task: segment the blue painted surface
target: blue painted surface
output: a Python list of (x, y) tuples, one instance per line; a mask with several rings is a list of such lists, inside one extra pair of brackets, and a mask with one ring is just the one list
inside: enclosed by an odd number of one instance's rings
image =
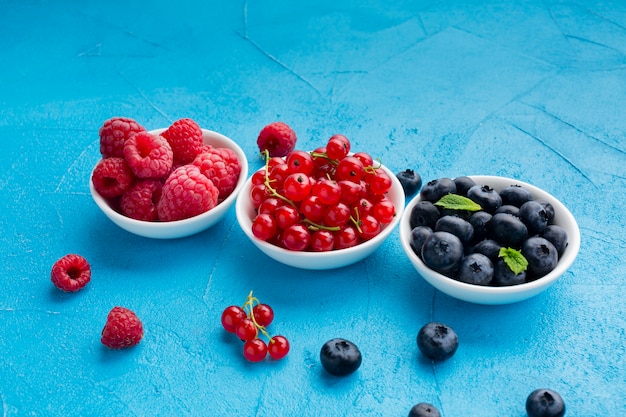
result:
[[(563, 394), (570, 416), (626, 416), (626, 319), (623, 254), (626, 234), (623, 191), (626, 187), (626, 4), (622, 1), (316, 1), (306, 5), (291, 1), (69, 2), (0, 0), (0, 281), (0, 416), (226, 415), (403, 416), (418, 401), (432, 402), (447, 416), (523, 416), (526, 396), (537, 387), (550, 387)], [(131, 116), (150, 129), (164, 127), (178, 118), (189, 117), (240, 142), (256, 170), (256, 135), (265, 124), (278, 119), (289, 123), (299, 135), (298, 148), (311, 149), (338, 131), (397, 171), (413, 167), (426, 179), (469, 174), (503, 175), (534, 183), (561, 199), (578, 220), (582, 235), (581, 253), (571, 269), (548, 291), (528, 301), (506, 306), (479, 306), (457, 301), (435, 291), (416, 274), (402, 252), (397, 231), (373, 256), (355, 265), (334, 271), (308, 272), (279, 265), (258, 252), (239, 229), (233, 209), (216, 227), (195, 236), (168, 242), (135, 237), (114, 226), (96, 207), (88, 193), (89, 174), (98, 157), (98, 127), (111, 116)], [(293, 349), (284, 361), (249, 364), (241, 357), (241, 343), (220, 329), (219, 318), (224, 306), (242, 303), (249, 290), (276, 309), (274, 330), (290, 338)], [(106, 350), (98, 340), (107, 313), (115, 304), (132, 308), (144, 321), (145, 337), (138, 347), (120, 352)], [(414, 340), (420, 327), (431, 319), (446, 322), (458, 332), (461, 345), (453, 358), (436, 366), (421, 359)], [(329, 377), (317, 359), (323, 342), (337, 336), (355, 341), (365, 356), (359, 372), (345, 378)], [(80, 253), (92, 263), (93, 277), (87, 289), (75, 294), (60, 293), (48, 280), (53, 261), (70, 252)]]

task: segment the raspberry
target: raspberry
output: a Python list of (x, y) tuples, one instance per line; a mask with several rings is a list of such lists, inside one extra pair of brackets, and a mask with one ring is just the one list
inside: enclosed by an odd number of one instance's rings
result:
[(120, 211), (126, 216), (134, 219), (146, 221), (154, 221), (158, 219), (157, 204), (160, 198), (162, 190), (162, 181), (155, 179), (144, 179), (136, 182), (128, 189), (123, 194), (120, 201)]
[(93, 172), (92, 181), (95, 189), (103, 198), (113, 198), (122, 195), (126, 189), (128, 189), (133, 180), (133, 173), (124, 158), (112, 157), (110, 158), (102, 159), (96, 166)]
[(103, 158), (116, 157), (123, 157), (124, 142), (136, 133), (145, 131), (146, 129), (131, 118), (121, 117), (114, 117), (104, 122), (99, 131), (100, 141), (100, 151), (103, 157)]
[(219, 192), (218, 188), (200, 170), (196, 165), (183, 165), (174, 170), (170, 175), (164, 184), (161, 197), (157, 205), (159, 219), (163, 221), (174, 221), (192, 217), (205, 212), (212, 208), (217, 204)]
[[(238, 159), (235, 154), (235, 163), (231, 163), (231, 156), (219, 150), (225, 148), (211, 148), (199, 154), (193, 161), (193, 165), (197, 166), (204, 175), (208, 177), (219, 190), (219, 200), (223, 200), (231, 194), (237, 183), (241, 169)], [(222, 155), (226, 156), (230, 159), (225, 159)]]
[(131, 347), (137, 345), (141, 340), (143, 336), (143, 325), (135, 313), (127, 308), (115, 306), (108, 314), (106, 323), (102, 331), (101, 342), (106, 346), (112, 349), (121, 349)]
[(153, 135), (147, 132), (141, 132), (134, 135), (125, 142), (124, 149), (124, 157), (135, 175), (140, 178), (160, 178), (165, 176), (171, 171), (173, 163), (173, 151), (167, 140), (161, 136), (157, 135)]
[(196, 122), (188, 118), (184, 118), (176, 121), (161, 134), (169, 143), (172, 149), (174, 162), (176, 164), (186, 164), (191, 162), (200, 152), (203, 145), (203, 139), (202, 130)]
[(286, 124), (282, 122), (273, 122), (262, 129), (257, 139), (257, 143), (261, 152), (268, 151), (270, 157), (284, 157), (295, 148), (297, 138), (295, 132)]
[(74, 254), (68, 254), (56, 261), (53, 266), (51, 272), (51, 280), (56, 287), (67, 292), (75, 292), (83, 288), (90, 281), (91, 275), (91, 269), (87, 260), (82, 256)]

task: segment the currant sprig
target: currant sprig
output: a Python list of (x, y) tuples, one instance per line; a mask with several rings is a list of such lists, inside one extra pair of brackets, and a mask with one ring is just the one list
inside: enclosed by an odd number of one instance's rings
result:
[[(261, 361), (269, 354), (271, 358), (276, 360), (281, 359), (286, 356), (290, 348), (287, 338), (281, 335), (271, 336), (267, 329), (274, 319), (274, 313), (272, 308), (267, 304), (262, 303), (254, 296), (251, 290), (242, 306), (233, 305), (226, 307), (223, 311), (221, 318), (221, 322), (224, 329), (229, 332), (234, 334), (244, 342), (243, 350), (243, 354), (246, 359), (252, 362), (257, 362)], [(259, 333), (268, 339), (267, 343), (259, 337)]]

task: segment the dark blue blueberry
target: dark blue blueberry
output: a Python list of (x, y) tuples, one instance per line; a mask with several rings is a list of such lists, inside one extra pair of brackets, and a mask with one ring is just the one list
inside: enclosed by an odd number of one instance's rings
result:
[(355, 372), (360, 366), (362, 362), (362, 354), (355, 344), (347, 340), (340, 338), (335, 338), (326, 342), (322, 347), (320, 353), (320, 360), (324, 369), (329, 373), (336, 376), (344, 376)]
[(526, 410), (529, 417), (563, 417), (565, 413), (565, 405), (561, 396), (555, 391), (548, 389), (536, 389), (527, 397), (526, 404)]
[(413, 196), (420, 189), (422, 184), (422, 180), (421, 176), (417, 173), (410, 169), (406, 169), (405, 171), (397, 172), (396, 176), (403, 188), (406, 197)]
[(410, 245), (413, 250), (418, 257), (421, 257), (421, 250), (424, 242), (428, 236), (434, 232), (430, 227), (424, 226), (419, 226), (412, 229), (410, 239)]
[(508, 214), (503, 213), (493, 214), (492, 218), (487, 225), (487, 234), (488, 238), (497, 241), (501, 246), (515, 248), (520, 248), (522, 244), (528, 237), (528, 231), (526, 226), (518, 217)]
[(437, 322), (430, 322), (423, 326), (419, 331), (417, 337), (417, 345), (422, 354), (432, 361), (443, 361), (453, 356), (457, 349), (459, 344), (457, 334), (452, 328), (445, 324)]
[(487, 233), (487, 224), (492, 217), (492, 215), (484, 211), (479, 211), (472, 214), (469, 220), (474, 229), (474, 234), (473, 241), (478, 242), (486, 238)]
[(473, 253), (466, 256), (462, 259), (459, 265), (457, 279), (462, 282), (477, 285), (481, 285), (485, 286), (490, 284), (494, 276), (494, 268), (490, 259), (485, 255), (477, 253)]
[(468, 221), (456, 216), (448, 215), (440, 218), (436, 223), (434, 231), (441, 231), (448, 232), (453, 234), (459, 238), (463, 244), (466, 244), (472, 240), (474, 234), (474, 230), (472, 225)]
[(456, 193), (463, 196), (467, 196), (467, 193), (470, 188), (476, 184), (474, 180), (466, 176), (462, 176), (464, 177), (458, 177), (453, 180), (455, 184), (457, 189)]
[(407, 417), (441, 417), (440, 413), (438, 409), (432, 405), (428, 403), (418, 403), (412, 407)]
[(498, 286), (508, 286), (521, 284), (526, 281), (526, 273), (522, 272), (518, 274), (515, 274), (503, 259), (499, 259), (494, 266), (494, 278), (491, 285)]
[(487, 185), (475, 185), (469, 189), (467, 193), (467, 197), (475, 202), (481, 206), (483, 210), (490, 213), (494, 213), (496, 209), (502, 205), (502, 200), (498, 192), (492, 188)]
[(421, 258), (428, 267), (439, 272), (449, 272), (455, 270), (463, 256), (464, 250), (463, 245), (458, 237), (448, 232), (434, 232), (427, 237), (422, 247), (422, 254)]
[(501, 213), (510, 214), (516, 216), (518, 216), (519, 211), (519, 207), (512, 205), (503, 205), (501, 206), (495, 210), (494, 214)]
[(557, 250), (559, 257), (561, 257), (565, 250), (568, 245), (568, 235), (565, 229), (557, 225), (549, 225), (543, 232), (542, 236), (553, 244)]
[(548, 218), (548, 224), (552, 224), (554, 220), (555, 214), (555, 210), (552, 204), (549, 202), (545, 200), (541, 199), (536, 199), (538, 200), (534, 200), (543, 206), (545, 211)]
[(543, 205), (536, 201), (528, 201), (521, 206), (519, 210), (519, 217), (527, 227), (530, 235), (539, 234), (543, 232), (549, 223), (549, 217)]
[(507, 187), (500, 191), (500, 195), (502, 199), (502, 205), (512, 205), (517, 207), (521, 207), (524, 203), (531, 200), (531, 194), (528, 190), (524, 188), (519, 185), (512, 185)]
[(435, 225), (440, 216), (439, 209), (433, 203), (429, 201), (421, 200), (416, 203), (411, 210), (409, 221), (411, 228), (422, 226), (426, 226), (432, 229)]
[(499, 243), (494, 240), (490, 239), (486, 239), (479, 242), (473, 246), (472, 251), (474, 253), (478, 253), (482, 254), (486, 256), (495, 264), (499, 257), (499, 252), (502, 247)]
[(441, 178), (434, 180), (430, 181), (424, 186), (420, 192), (420, 196), (422, 200), (430, 201), (434, 203), (438, 201), (442, 197), (450, 193), (455, 194), (457, 190), (456, 189), (456, 184), (449, 178)]
[(555, 246), (546, 239), (542, 237), (531, 237), (524, 242), (521, 250), (522, 254), (528, 262), (528, 271), (532, 278), (539, 278), (551, 272), (556, 266), (558, 262), (558, 254)]

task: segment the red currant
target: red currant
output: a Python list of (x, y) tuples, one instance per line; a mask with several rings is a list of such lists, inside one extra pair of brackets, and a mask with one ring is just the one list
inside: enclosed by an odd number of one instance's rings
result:
[(251, 181), (252, 185), (256, 185), (263, 184), (265, 183), (266, 175), (266, 171), (264, 168), (255, 172), (251, 177)]
[(348, 205), (352, 205), (359, 200), (361, 192), (361, 187), (360, 183), (356, 183), (352, 181), (347, 180), (344, 180), (337, 182), (341, 189), (341, 196), (340, 201)]
[(271, 338), (269, 343), (268, 350), (270, 357), (276, 360), (279, 360), (285, 357), (288, 353), (290, 349), (290, 345), (286, 337), (278, 335)]
[(319, 222), (324, 217), (326, 206), (322, 203), (320, 198), (314, 195), (311, 195), (306, 198), (300, 203), (300, 211), (304, 216), (308, 220), (315, 223)]
[(355, 246), (359, 243), (360, 239), (356, 228), (352, 226), (345, 226), (340, 229), (336, 234), (335, 239), (335, 249), (343, 249)]
[(280, 157), (273, 157), (269, 159), (267, 163), (267, 170), (270, 172), (276, 166), (285, 162), (284, 158)]
[(267, 355), (268, 349), (266, 344), (263, 340), (259, 339), (252, 339), (248, 340), (244, 343), (243, 352), (244, 357), (251, 362), (259, 362), (263, 360)]
[(223, 312), (221, 318), (221, 323), (225, 330), (233, 334), (237, 325), (242, 319), (246, 318), (246, 313), (241, 307), (237, 306), (228, 306)]
[(346, 224), (349, 220), (351, 215), (350, 208), (346, 204), (342, 203), (337, 203), (337, 204), (329, 206), (325, 212), (324, 217), (323, 223), (327, 226), (332, 227), (342, 226)]
[(239, 321), (235, 328), (235, 333), (240, 339), (244, 341), (248, 341), (253, 339), (257, 337), (258, 333), (257, 329), (254, 323), (251, 319), (247, 318), (243, 318), (243, 319)]
[(284, 196), (288, 199), (292, 201), (298, 202), (303, 200), (311, 194), (312, 187), (310, 178), (306, 175), (301, 173), (290, 174), (285, 180), (284, 185)]
[(295, 150), (286, 155), (286, 162), (288, 169), (290, 173), (302, 173), (308, 176), (312, 175), (315, 165), (313, 158), (310, 153), (303, 151), (299, 150)]
[(259, 184), (253, 186), (250, 191), (250, 196), (252, 203), (255, 208), (258, 208), (263, 201), (269, 196), (268, 191), (265, 184)]
[(258, 215), (253, 219), (252, 226), (252, 232), (254, 236), (261, 240), (266, 241), (270, 239), (275, 236), (277, 229), (277, 223), (274, 217), (270, 214), (263, 213)]
[(365, 173), (363, 164), (360, 160), (352, 156), (348, 156), (340, 160), (335, 170), (335, 179), (338, 181), (346, 180), (358, 183), (363, 177)]
[(395, 215), (395, 207), (393, 203), (387, 198), (383, 198), (372, 207), (371, 214), (383, 224), (387, 224), (392, 222)]
[(278, 229), (283, 230), (296, 223), (300, 220), (300, 214), (298, 210), (294, 207), (290, 205), (284, 205), (277, 208), (274, 213), (274, 216), (276, 220)]
[(266, 327), (270, 325), (274, 318), (274, 314), (273, 310), (269, 305), (261, 303), (254, 306), (252, 312), (255, 320), (258, 325)]
[(258, 214), (269, 214), (273, 215), (276, 209), (285, 204), (281, 199), (273, 197), (268, 197), (260, 204), (257, 210)]
[(282, 242), (284, 247), (290, 250), (298, 251), (302, 251), (306, 249), (309, 245), (310, 241), (310, 232), (305, 225), (297, 223), (285, 229), (282, 234)]
[(373, 159), (368, 153), (364, 152), (358, 152), (353, 155), (353, 156), (361, 161), (364, 167), (369, 167), (373, 166)]
[(368, 240), (374, 237), (379, 234), (381, 230), (381, 226), (379, 221), (375, 217), (371, 215), (367, 215), (360, 218), (359, 223), (358, 233), (363, 239)]
[(342, 189), (340, 185), (336, 182), (332, 180), (326, 178), (322, 178), (316, 182), (312, 189), (312, 194), (318, 196), (323, 204), (330, 205), (338, 203), (341, 198), (342, 194)]
[(285, 180), (290, 174), (287, 164), (282, 163), (273, 167), (270, 172), (268, 176), (269, 184), (274, 190), (282, 189)]
[(334, 247), (334, 235), (332, 231), (322, 229), (314, 232), (311, 236), (311, 241), (309, 246), (311, 251), (318, 252), (331, 251)]
[(377, 195), (382, 195), (388, 192), (391, 187), (392, 183), (391, 179), (384, 170), (380, 169), (375, 169), (373, 173), (370, 174), (368, 173), (365, 178), (371, 192)]
[(347, 156), (350, 150), (350, 142), (346, 136), (340, 134), (336, 134), (331, 137), (328, 141), (326, 145), (326, 153), (329, 158), (335, 160), (340, 160)]

